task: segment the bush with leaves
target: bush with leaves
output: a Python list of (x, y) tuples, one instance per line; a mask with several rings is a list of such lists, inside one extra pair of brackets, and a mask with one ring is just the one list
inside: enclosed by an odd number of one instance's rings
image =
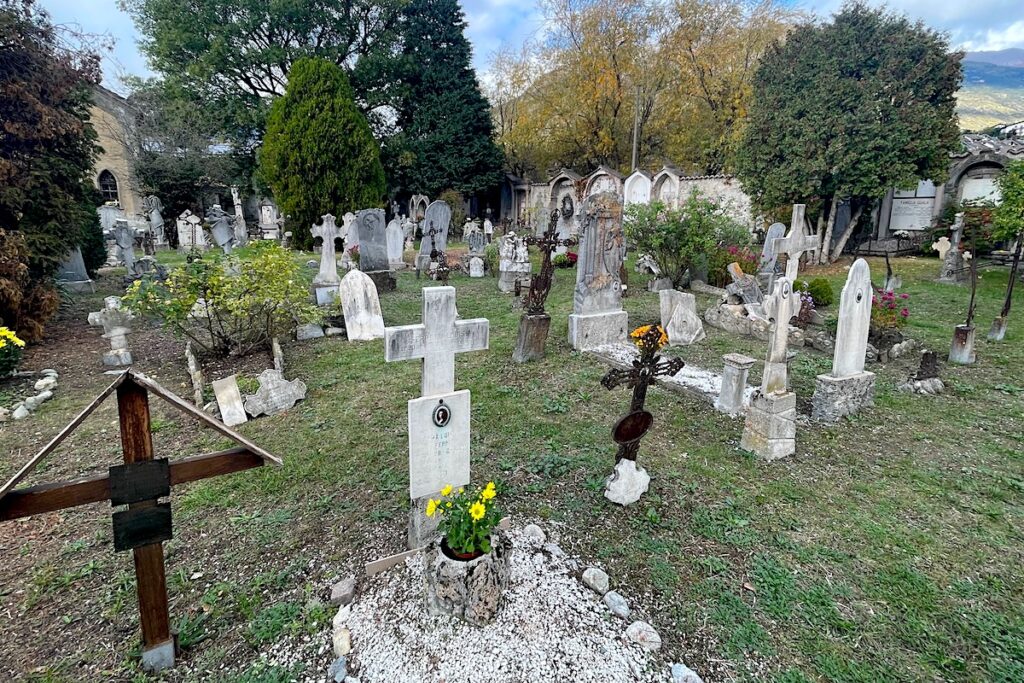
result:
[[(459, 238), (464, 237), (462, 233), (467, 217), (467, 213), (465, 209), (465, 201), (463, 195), (455, 190), (449, 189), (440, 194), (439, 199), (448, 204), (452, 211), (452, 215), (450, 223), (450, 235), (454, 238)], [(425, 225), (422, 229), (428, 229)]]
[(671, 278), (674, 286), (683, 285), (686, 271), (693, 267), (697, 261), (714, 252), (720, 242), (745, 229), (725, 212), (721, 206), (697, 192), (693, 192), (679, 209), (666, 207), (662, 202), (656, 201), (648, 205), (634, 204), (627, 209), (624, 227), (627, 236), (637, 247), (638, 252), (649, 254), (655, 260), (663, 277)]
[(202, 254), (193, 251), (187, 264), (170, 272), (164, 283), (147, 279), (133, 283), (124, 298), (125, 305), (135, 313), (160, 320), (163, 325), (191, 341), (206, 353), (217, 356), (242, 355), (269, 344), (273, 337), (289, 334), (297, 325), (318, 321), (320, 313), (309, 301), (307, 285), (300, 267), (286, 250), (271, 241), (261, 241), (227, 256), (213, 251)]
[(42, 338), (45, 324), (57, 311), (60, 305), (60, 298), (50, 279), (34, 278), (30, 265), (30, 256), (23, 234), (0, 229), (0, 323), (17, 332), (21, 338), (27, 341), (37, 341)]
[(4, 326), (0, 326), (0, 377), (6, 376), (16, 370), (22, 355), (22, 350), (25, 344), (13, 331)]
[(808, 282), (805, 280), (798, 280), (794, 285), (794, 289), (799, 292), (806, 292), (812, 297), (815, 307), (826, 307), (831, 306), (834, 302), (835, 296), (833, 288), (830, 282), (824, 278), (816, 278)]
[(727, 269), (731, 263), (738, 263), (743, 272), (749, 274), (755, 274), (759, 267), (759, 255), (747, 246), (741, 246), (733, 244), (720, 244), (708, 254), (707, 259), (708, 283), (717, 286), (723, 286), (732, 281)]

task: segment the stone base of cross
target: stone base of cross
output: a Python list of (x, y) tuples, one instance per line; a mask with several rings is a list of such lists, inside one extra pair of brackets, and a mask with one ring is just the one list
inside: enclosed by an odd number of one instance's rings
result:
[(408, 535), (409, 549), (424, 547), (436, 534), (437, 518), (426, 518), (424, 511), (427, 498), (438, 494), (448, 484), (457, 488), (470, 484), (470, 394), (469, 390), (455, 391), (455, 354), (489, 348), (489, 323), (487, 319), (457, 320), (455, 287), (424, 287), (421, 324), (385, 328), (385, 360), (389, 362), (422, 358), (422, 396), (408, 402), (409, 463), (411, 508)]

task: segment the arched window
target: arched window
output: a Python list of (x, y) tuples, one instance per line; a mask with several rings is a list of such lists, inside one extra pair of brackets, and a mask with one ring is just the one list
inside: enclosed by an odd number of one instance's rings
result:
[(109, 170), (104, 170), (99, 174), (98, 181), (100, 191), (105, 202), (112, 201), (119, 201), (119, 197), (117, 180)]

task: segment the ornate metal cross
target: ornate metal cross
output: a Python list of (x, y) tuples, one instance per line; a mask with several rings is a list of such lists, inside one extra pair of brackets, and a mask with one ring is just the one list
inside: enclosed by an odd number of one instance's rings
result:
[(664, 343), (664, 332), (661, 326), (651, 326), (639, 335), (634, 331), (633, 335), (640, 352), (639, 358), (633, 360), (633, 366), (630, 370), (611, 369), (601, 380), (601, 385), (610, 390), (622, 385), (632, 387), (633, 391), (630, 407), (630, 412), (619, 420), (613, 429), (613, 438), (619, 445), (616, 462), (624, 459), (636, 460), (640, 441), (653, 424), (653, 415), (644, 409), (648, 386), (657, 383), (657, 377), (674, 375), (686, 365), (681, 358), (669, 358), (663, 361), (657, 352)]
[(435, 270), (435, 276), (437, 280), (441, 281), (443, 285), (447, 285), (450, 272), (450, 268), (447, 262), (446, 253), (436, 248), (436, 243), (435, 236), (440, 232), (436, 229), (431, 220), (429, 229), (426, 234), (430, 237), (431, 243), (431, 248), (430, 257), (432, 261), (437, 261), (437, 266)]
[(527, 315), (541, 315), (545, 313), (545, 303), (553, 282), (553, 274), (554, 270), (550, 255), (559, 247), (575, 246), (578, 242), (578, 238), (573, 237), (561, 238), (557, 235), (557, 225), (560, 212), (556, 210), (551, 212), (548, 227), (541, 236), (531, 235), (524, 238), (525, 244), (537, 246), (542, 256), (540, 271), (536, 277), (531, 278), (530, 289), (524, 301), (524, 307)]

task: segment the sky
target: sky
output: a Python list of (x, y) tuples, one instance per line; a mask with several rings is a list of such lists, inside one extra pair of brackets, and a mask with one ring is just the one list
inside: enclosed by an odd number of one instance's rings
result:
[[(953, 45), (970, 50), (997, 50), (1014, 47), (1024, 48), (1024, 16), (1020, 0), (889, 0), (886, 4), (892, 9), (922, 20), (934, 28), (949, 32)], [(125, 92), (120, 80), (123, 75), (147, 76), (152, 74), (137, 46), (137, 34), (130, 17), (117, 7), (117, 0), (39, 0), (39, 5), (49, 12), (55, 23), (73, 25), (88, 33), (107, 35), (115, 46), (104, 58), (104, 84), (116, 91)], [(468, 22), (467, 34), (474, 47), (474, 64), (479, 71), (485, 70), (491, 54), (504, 44), (516, 46), (537, 33), (541, 26), (541, 16), (535, 0), (461, 0)], [(812, 0), (796, 4), (821, 15), (829, 15), (841, 5), (841, 0)]]

